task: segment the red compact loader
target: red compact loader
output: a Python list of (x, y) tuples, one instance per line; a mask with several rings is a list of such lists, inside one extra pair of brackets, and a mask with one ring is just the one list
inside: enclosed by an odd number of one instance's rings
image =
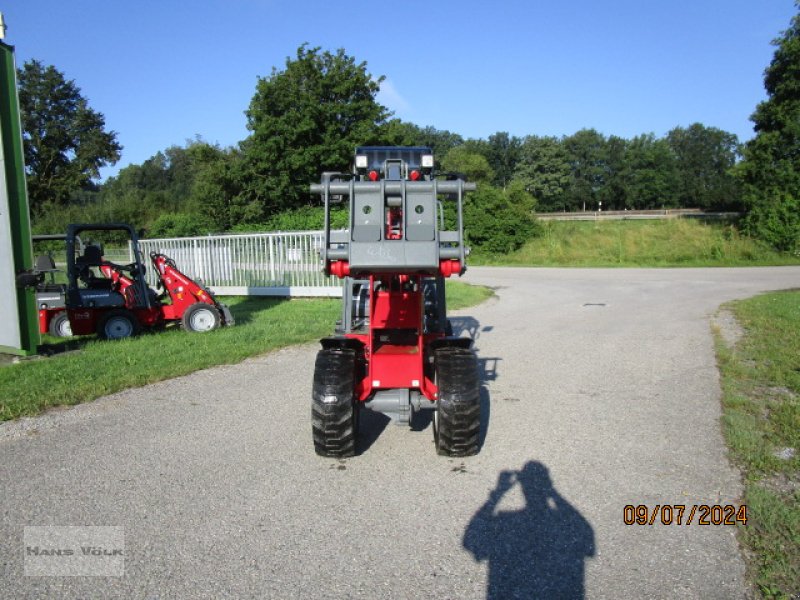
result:
[[(86, 335), (94, 333), (105, 339), (119, 339), (132, 336), (144, 328), (153, 328), (177, 322), (185, 329), (194, 332), (210, 331), (222, 325), (233, 325), (234, 320), (227, 306), (217, 301), (211, 292), (181, 272), (170, 257), (153, 252), (150, 257), (163, 293), (159, 295), (147, 285), (135, 230), (128, 224), (73, 224), (68, 226), (66, 237), (67, 265), (67, 285), (51, 289), (53, 299), (39, 303), (40, 331), (61, 335)], [(104, 259), (102, 245), (90, 243), (81, 244), (79, 235), (87, 232), (121, 232), (131, 243), (134, 259), (131, 264), (118, 264)], [(42, 260), (36, 271), (41, 274), (49, 270)], [(64, 301), (59, 303), (56, 292), (63, 293)]]
[[(432, 410), (436, 452), (453, 457), (478, 453), (481, 412), (478, 361), (469, 338), (453, 337), (445, 308), (444, 278), (464, 273), (466, 253), (463, 232), (463, 194), (476, 186), (460, 179), (440, 180), (434, 176), (432, 151), (425, 147), (358, 147), (352, 174), (324, 173), (320, 183), (311, 185), (312, 193), (321, 194), (325, 209), (324, 242), (320, 252), (324, 271), (344, 279), (342, 319), (336, 335), (322, 339), (316, 361), (312, 393), (312, 432), (315, 451), (322, 456), (343, 457), (355, 454), (360, 410), (365, 407), (389, 415), (397, 424), (410, 424), (416, 412)], [(330, 229), (331, 204), (349, 200), (349, 228), (337, 232)], [(455, 201), (454, 211), (443, 211), (443, 202)], [(446, 214), (453, 223), (445, 230)]]

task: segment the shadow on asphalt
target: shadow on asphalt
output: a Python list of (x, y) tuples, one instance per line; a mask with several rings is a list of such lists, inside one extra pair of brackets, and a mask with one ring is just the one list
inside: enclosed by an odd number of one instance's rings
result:
[(496, 357), (482, 357), (478, 356), (479, 373), (480, 379), (482, 383), (496, 380), (498, 376), (497, 371), (497, 363), (503, 359)]
[(391, 422), (391, 418), (384, 414), (367, 409), (363, 409), (359, 411), (359, 433), (357, 443), (357, 455), (360, 455), (368, 451), (369, 449), (380, 436), (384, 430)]
[[(487, 600), (495, 600), (509, 598), (583, 598), (585, 594), (585, 559), (595, 555), (594, 531), (586, 520), (554, 487), (547, 468), (541, 462), (529, 461), (518, 471), (501, 471), (497, 484), (481, 508), (475, 513), (464, 534), (463, 545), (478, 561), (488, 561)], [(506, 494), (517, 484), (521, 486), (526, 506), (519, 510), (498, 510), (498, 505)]]
[(479, 435), (479, 453), (482, 451), (488, 432), (490, 420), (491, 406), (490, 397), (490, 393), (487, 387), (483, 384), (483, 380), (480, 390), (481, 416)]
[(465, 332), (474, 342), (478, 339), (481, 331), (480, 326), (480, 322), (475, 318), (467, 316), (460, 316), (458, 317), (450, 317), (449, 320), (453, 331), (452, 335), (456, 337), (462, 337)]

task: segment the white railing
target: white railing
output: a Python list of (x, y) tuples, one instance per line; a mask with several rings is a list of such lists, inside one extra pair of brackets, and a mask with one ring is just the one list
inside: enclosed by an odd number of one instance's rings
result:
[(151, 252), (163, 253), (174, 260), (178, 268), (188, 276), (201, 282), (215, 293), (221, 295), (310, 296), (340, 297), (343, 292), (340, 279), (322, 274), (318, 252), (323, 244), (323, 234), (320, 230), (299, 232), (260, 233), (140, 240), (140, 249), (148, 268), (148, 283), (154, 286), (156, 282), (149, 256)]

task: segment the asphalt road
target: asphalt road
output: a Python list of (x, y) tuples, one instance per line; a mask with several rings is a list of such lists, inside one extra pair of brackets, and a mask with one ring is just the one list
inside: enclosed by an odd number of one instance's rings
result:
[[(494, 287), (498, 297), (453, 318), (457, 331), (475, 338), (483, 370), (484, 443), (479, 456), (460, 460), (435, 456), (429, 422), (409, 431), (368, 413), (362, 422), (363, 452), (349, 461), (316, 458), (311, 445), (309, 403), (315, 345), (294, 347), (231, 366), (219, 367), (0, 427), (0, 597), (273, 598), (526, 598), (547, 597), (734, 598), (747, 596), (743, 562), (731, 526), (624, 525), (624, 505), (721, 504), (739, 504), (741, 481), (727, 459), (720, 428), (719, 386), (709, 320), (721, 302), (773, 289), (800, 287), (800, 268), (659, 270), (591, 270), (471, 268), (465, 280)], [(124, 577), (25, 577), (24, 526), (115, 526), (124, 528)]]

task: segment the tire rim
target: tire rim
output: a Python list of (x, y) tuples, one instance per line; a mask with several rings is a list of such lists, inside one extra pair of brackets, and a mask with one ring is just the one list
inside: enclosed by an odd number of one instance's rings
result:
[(61, 321), (58, 325), (57, 330), (60, 337), (71, 337), (72, 335), (71, 324), (68, 318), (66, 318), (61, 320)]
[(133, 325), (130, 320), (124, 317), (116, 317), (111, 319), (106, 323), (105, 330), (106, 334), (109, 339), (119, 339), (131, 336), (133, 332)]
[(202, 308), (193, 313), (190, 318), (190, 325), (192, 330), (198, 332), (203, 332), (213, 330), (215, 326), (215, 321), (214, 316), (210, 309)]

